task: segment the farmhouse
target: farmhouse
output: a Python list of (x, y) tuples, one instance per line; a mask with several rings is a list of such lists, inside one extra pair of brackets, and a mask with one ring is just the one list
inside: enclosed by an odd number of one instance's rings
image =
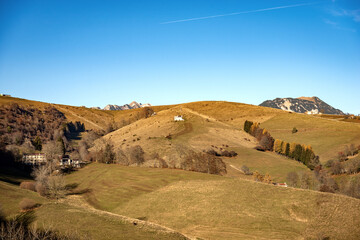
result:
[(28, 165), (37, 165), (46, 164), (46, 155), (43, 153), (38, 153), (36, 154), (24, 154), (23, 157), (23, 162)]
[(65, 156), (61, 158), (60, 162), (60, 166), (65, 167), (71, 167), (80, 168), (83, 163), (81, 161), (77, 160), (73, 160), (67, 155), (65, 155)]
[(184, 121), (183, 117), (180, 115), (178, 116), (174, 116), (174, 121)]

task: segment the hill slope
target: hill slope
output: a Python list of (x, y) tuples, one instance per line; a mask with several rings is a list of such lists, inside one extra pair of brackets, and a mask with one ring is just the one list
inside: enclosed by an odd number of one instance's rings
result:
[(257, 182), (179, 170), (126, 167), (115, 165), (106, 165), (93, 164), (67, 177), (69, 183), (80, 183), (79, 189), (89, 188), (93, 189), (86, 197), (89, 203), (99, 208), (136, 218), (140, 218), (167, 226), (191, 236), (209, 239), (302, 239), (306, 238), (313, 239), (328, 237), (332, 239), (357, 239), (360, 235), (358, 227), (360, 223), (360, 200), (338, 195), (323, 193), (307, 190), (288, 188), (283, 188)]

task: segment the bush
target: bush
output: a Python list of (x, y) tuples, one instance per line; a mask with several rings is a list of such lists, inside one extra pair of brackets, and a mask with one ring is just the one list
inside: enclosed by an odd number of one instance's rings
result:
[(252, 175), (253, 174), (250, 170), (246, 165), (243, 165), (241, 168), (241, 169), (245, 175)]
[(193, 153), (187, 156), (184, 162), (181, 163), (181, 168), (185, 170), (192, 171), (207, 173), (214, 174), (221, 174), (226, 173), (226, 166), (224, 162), (223, 162), (221, 158), (205, 153), (197, 153), (193, 152)]
[(298, 185), (299, 177), (297, 173), (295, 172), (289, 172), (286, 179), (289, 185), (289, 186), (294, 187), (296, 187)]
[(298, 132), (298, 131), (295, 126), (292, 130), (292, 132), (293, 134)]
[(221, 154), (220, 154), (214, 150), (212, 149), (211, 149), (206, 152), (206, 153), (210, 155), (217, 156), (221, 156)]
[(22, 183), (21, 181), (20, 188), (30, 190), (35, 192), (36, 191), (35, 184), (36, 186), (35, 182), (25, 181), (23, 181)]
[(46, 196), (47, 191), (45, 186), (43, 186), (45, 185), (39, 182), (37, 182), (35, 186), (36, 192), (40, 193), (39, 194), (39, 195), (44, 196)]
[(221, 156), (228, 157), (233, 157), (237, 156), (237, 153), (234, 151), (230, 151), (230, 152), (226, 150), (222, 152), (221, 155)]
[(130, 149), (130, 164), (135, 164), (139, 165), (143, 163), (145, 161), (144, 156), (144, 152), (140, 145), (136, 145)]
[(25, 211), (30, 210), (38, 206), (38, 205), (34, 200), (26, 198), (24, 198), (19, 204), (21, 210)]

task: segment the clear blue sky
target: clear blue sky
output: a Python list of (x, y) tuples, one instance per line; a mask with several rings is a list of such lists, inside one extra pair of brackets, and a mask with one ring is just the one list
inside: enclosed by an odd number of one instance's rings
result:
[(144, 103), (148, 102), (154, 105), (179, 103), (204, 100), (222, 100), (258, 104), (265, 100), (282, 97), (317, 96), (335, 107), (347, 112), (360, 114), (360, 0), (328, 0), (322, 1), (272, 0), (135, 0), (100, 1), (82, 0), (51, 0), (38, 1), (0, 0), (0, 92), (27, 99), (80, 106), (104, 106), (109, 103), (121, 105), (135, 100)]

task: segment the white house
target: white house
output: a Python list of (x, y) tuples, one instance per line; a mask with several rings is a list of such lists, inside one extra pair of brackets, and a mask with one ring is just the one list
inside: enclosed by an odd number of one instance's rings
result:
[(60, 161), (60, 166), (64, 167), (66, 166), (70, 166), (78, 168), (80, 168), (83, 163), (81, 161), (77, 160), (73, 160), (68, 156), (67, 155), (63, 157)]
[(174, 116), (174, 121), (184, 121), (183, 117), (180, 115), (178, 116)]
[(45, 164), (47, 160), (46, 159), (46, 155), (43, 153), (37, 153), (35, 154), (24, 154), (23, 157), (23, 162), (28, 165), (38, 165)]

